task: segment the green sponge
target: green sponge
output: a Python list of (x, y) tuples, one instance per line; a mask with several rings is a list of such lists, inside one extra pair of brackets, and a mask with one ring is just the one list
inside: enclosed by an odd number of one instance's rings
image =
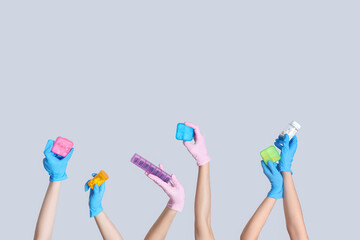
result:
[(261, 151), (260, 154), (266, 165), (268, 164), (266, 163), (270, 160), (275, 163), (276, 162), (280, 160), (280, 156), (278, 152), (274, 146), (273, 145)]

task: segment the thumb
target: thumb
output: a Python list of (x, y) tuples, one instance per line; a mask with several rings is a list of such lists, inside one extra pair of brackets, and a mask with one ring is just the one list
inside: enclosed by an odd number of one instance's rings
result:
[(93, 191), (94, 189), (94, 194), (98, 194), (100, 190), (99, 191), (99, 186), (96, 184), (94, 184)]
[(89, 187), (88, 183), (90, 180), (86, 182), (85, 185), (85, 191), (86, 193), (89, 189)]
[(173, 183), (176, 188), (178, 186), (181, 185), (177, 178), (173, 173), (171, 176), (171, 178)]
[(276, 171), (276, 167), (272, 161), (270, 159), (267, 163), (268, 166), (272, 174), (273, 173)]
[(290, 141), (289, 146), (290, 144), (290, 148), (296, 146), (297, 146), (297, 141), (298, 143), (297, 138), (297, 136), (295, 135)]
[(72, 148), (65, 158), (63, 160), (67, 161), (67, 163), (70, 159), (74, 151), (74, 148)]
[(103, 195), (105, 191), (105, 182), (104, 182), (100, 185), (99, 190), (100, 194)]
[[(263, 171), (265, 175), (269, 175), (270, 173), (270, 171), (268, 167), (262, 159), (261, 163), (263, 170)], [(270, 161), (271, 163), (271, 160), (269, 160), (268, 163), (268, 165)]]
[(159, 167), (162, 171), (163, 169), (163, 165), (161, 164), (159, 164)]
[(287, 147), (289, 146), (289, 135), (287, 134), (285, 134), (284, 139), (284, 146), (288, 146)]
[(152, 180), (163, 189), (165, 190), (167, 188), (168, 184), (166, 183), (158, 177), (152, 174), (148, 174), (150, 175), (146, 175)]
[(50, 139), (49, 141), (48, 139), (44, 152), (45, 155), (50, 152), (53, 146), (54, 142), (54, 141)]

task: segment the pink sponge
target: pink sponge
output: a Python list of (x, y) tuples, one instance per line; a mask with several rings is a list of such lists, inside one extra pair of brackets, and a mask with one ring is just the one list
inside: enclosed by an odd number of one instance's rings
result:
[(51, 151), (54, 153), (63, 157), (66, 157), (67, 155), (71, 150), (73, 146), (73, 142), (65, 138), (59, 137), (55, 140)]

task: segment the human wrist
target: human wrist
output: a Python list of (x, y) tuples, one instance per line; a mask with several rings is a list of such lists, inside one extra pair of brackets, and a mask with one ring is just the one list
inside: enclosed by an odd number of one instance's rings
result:
[(267, 197), (272, 198), (276, 200), (284, 198), (283, 197), (283, 193), (279, 194), (280, 193), (274, 193), (276, 194), (269, 192), (267, 196)]
[(103, 209), (101, 205), (93, 209), (90, 209), (90, 217), (94, 217), (101, 213), (102, 211), (103, 213)]
[(50, 175), (49, 181), (50, 180), (51, 182), (58, 181), (62, 181), (68, 179), (68, 177), (66, 173), (65, 173), (61, 175)]
[(208, 154), (203, 154), (205, 155), (202, 155), (196, 158), (195, 159), (197, 163), (197, 164), (199, 167), (209, 162), (210, 162), (210, 158)]
[(184, 203), (182, 202), (178, 202), (174, 201), (171, 199), (170, 199), (167, 204), (167, 207), (170, 209), (174, 210), (178, 212), (182, 212), (184, 205)]
[(99, 218), (103, 218), (105, 213), (103, 212), (105, 211), (102, 211), (95, 216), (94, 217), (95, 220), (99, 220)]
[(200, 172), (202, 169), (202, 171), (206, 171), (207, 170), (208, 172), (209, 168), (209, 164), (211, 163), (208, 162), (206, 163), (205, 163), (202, 165), (198, 166)]
[(49, 181), (49, 188), (60, 187), (62, 182), (63, 181)]
[(280, 164), (279, 169), (281, 173), (286, 172), (293, 174), (291, 173), (293, 173), (291, 169), (291, 165), (289, 166), (285, 166), (281, 165)]
[(281, 173), (284, 179), (286, 177), (291, 177), (292, 175), (292, 171), (291, 170), (289, 171), (281, 171)]
[(272, 197), (268, 196), (265, 198), (274, 202), (276, 202), (278, 199), (279, 201), (279, 199)]
[(283, 191), (282, 186), (281, 188), (271, 189), (267, 195), (268, 197), (276, 199), (280, 199), (283, 198)]
[(176, 215), (178, 212), (178, 211), (173, 209), (168, 206), (166, 206), (165, 209), (166, 212)]

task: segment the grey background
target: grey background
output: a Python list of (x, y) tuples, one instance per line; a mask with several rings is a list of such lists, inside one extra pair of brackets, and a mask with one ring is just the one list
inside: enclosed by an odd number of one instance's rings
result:
[[(130, 1), (126, 2), (112, 1), (0, 1), (0, 29), (1, 179), (1, 239), (31, 239), (48, 182), (48, 176), (42, 165), (43, 151), (47, 140), (61, 135), (74, 141), (76, 150), (67, 168), (69, 178), (62, 185), (53, 239), (99, 239), (100, 235), (93, 219), (89, 219), (88, 193), (84, 193), (83, 186), (93, 172), (103, 169), (110, 175), (103, 201), (105, 211), (126, 239), (142, 239), (167, 203), (167, 196), (137, 168), (129, 162), (135, 151), (155, 163), (163, 163), (166, 171), (176, 174), (186, 190), (186, 201), (184, 211), (177, 215), (168, 234), (168, 239), (193, 239), (193, 206), (197, 175), (196, 163), (181, 143), (175, 139), (176, 124), (187, 120), (198, 124), (205, 136), (211, 158), (212, 208), (212, 225), (217, 239), (238, 239), (244, 226), (267, 193), (270, 186), (261, 169), (259, 151), (271, 145), (279, 132), (292, 120), (298, 121), (303, 127), (298, 135), (299, 144), (293, 167), (295, 181), (310, 238), (315, 239), (353, 239), (358, 234), (359, 198), (359, 113), (359, 6), (358, 1), (241, 1)], [(288, 239), (282, 206), (282, 201), (278, 201), (261, 234), (261, 239)]]

